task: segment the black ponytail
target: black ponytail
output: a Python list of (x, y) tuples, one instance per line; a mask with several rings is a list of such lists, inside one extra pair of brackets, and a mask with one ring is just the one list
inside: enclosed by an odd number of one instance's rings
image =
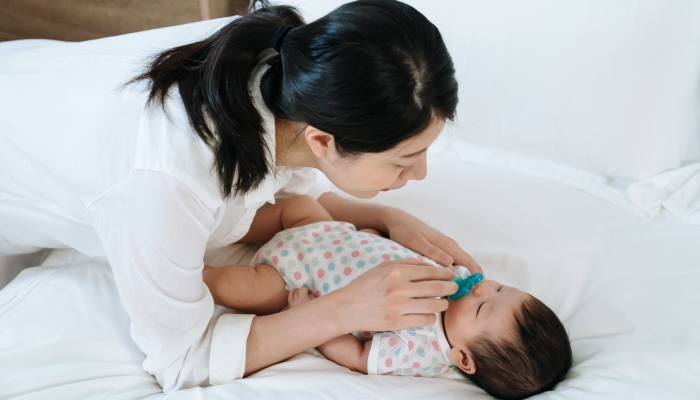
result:
[(271, 171), (272, 156), (263, 139), (264, 125), (249, 93), (249, 81), (261, 53), (271, 47), (279, 28), (290, 24), (292, 28), (284, 37), (279, 54), (266, 61), (271, 65), (262, 78), (260, 89), (264, 101), (275, 117), (308, 124), (333, 135), (339, 152), (343, 155), (385, 151), (423, 131), (434, 118), (453, 120), (457, 104), (457, 85), (453, 63), (437, 28), (412, 7), (395, 0), (360, 0), (342, 6), (320, 19), (306, 25), (296, 9), (286, 6), (271, 6), (265, 1), (254, 1), (251, 12), (236, 19), (205, 40), (171, 49), (156, 55), (148, 70), (131, 81), (148, 81), (150, 85), (149, 102), (165, 103), (170, 86), (177, 84), (191, 124), (197, 134), (215, 152), (215, 166), (224, 196), (243, 194), (255, 189)]

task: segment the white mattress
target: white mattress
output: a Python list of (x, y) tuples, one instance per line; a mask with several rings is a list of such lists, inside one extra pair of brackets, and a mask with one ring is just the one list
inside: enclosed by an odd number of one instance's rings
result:
[[(561, 184), (484, 165), (476, 165), (432, 155), (429, 177), (424, 182), (413, 182), (401, 190), (380, 195), (375, 201), (395, 205), (417, 215), (456, 239), (484, 267), (487, 276), (530, 292), (552, 307), (564, 322), (572, 340), (575, 364), (565, 381), (552, 392), (541, 394), (538, 399), (700, 399), (700, 226), (688, 224), (663, 213), (648, 221), (608, 202)], [(108, 265), (99, 260), (91, 260), (70, 251), (55, 251), (41, 267), (28, 269), (0, 293), (0, 398), (47, 399), (112, 397), (130, 399), (164, 397), (154, 379), (140, 369), (143, 356), (129, 337), (129, 319), (122, 307)], [(359, 375), (324, 359), (304, 354), (239, 381), (215, 387), (187, 389), (167, 397), (211, 399), (225, 398), (386, 399), (487, 399), (481, 390), (463, 382), (446, 379)]]

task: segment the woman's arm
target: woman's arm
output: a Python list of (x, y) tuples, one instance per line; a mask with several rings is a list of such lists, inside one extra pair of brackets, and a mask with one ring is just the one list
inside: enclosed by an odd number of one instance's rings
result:
[[(363, 343), (349, 333), (335, 338), (319, 346), (318, 350), (331, 361), (355, 371), (367, 374), (369, 354), (372, 344), (372, 339)], [(307, 288), (301, 288), (290, 291), (288, 297), (289, 308), (297, 307), (316, 298)]]
[(459, 264), (467, 267), (472, 273), (483, 272), (481, 268), (470, 255), (463, 250), (454, 240), (444, 235), (415, 217), (401, 210), (391, 207), (376, 204), (364, 203), (346, 199), (332, 192), (321, 195), (318, 200), (334, 219), (352, 223), (359, 229), (368, 228), (377, 230), (385, 234), (398, 243), (443, 265)]
[(254, 318), (248, 336), (246, 348), (245, 376), (352, 331), (375, 330), (396, 330), (416, 326), (425, 326), (436, 322), (434, 313), (444, 311), (447, 307), (447, 302), (443, 297), (457, 292), (457, 284), (447, 281), (454, 278), (454, 272), (445, 268), (437, 268), (407, 258), (383, 263), (362, 275), (345, 287), (298, 306), (276, 314)]

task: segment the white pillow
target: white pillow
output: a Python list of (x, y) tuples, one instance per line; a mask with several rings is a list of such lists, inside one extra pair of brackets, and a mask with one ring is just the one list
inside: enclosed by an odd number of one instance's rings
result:
[[(460, 85), (460, 100), (457, 123), (448, 128), (447, 136), (452, 139), (452, 151), (469, 161), (464, 155), (478, 148), (485, 151), (471, 161), (499, 166), (560, 181), (607, 199), (646, 217), (651, 217), (664, 207), (680, 218), (700, 224), (700, 189), (694, 191), (700, 172), (689, 175), (688, 170), (699, 170), (700, 158), (700, 2), (653, 0), (563, 2), (548, 0), (519, 1), (515, 0), (456, 0), (452, 1), (406, 0), (440, 28), (454, 60)], [(298, 5), (309, 21), (319, 17), (347, 1), (296, 0), (291, 3)], [(495, 153), (503, 162), (490, 160)], [(694, 201), (677, 201), (690, 196)], [(677, 174), (673, 170), (690, 167)]]

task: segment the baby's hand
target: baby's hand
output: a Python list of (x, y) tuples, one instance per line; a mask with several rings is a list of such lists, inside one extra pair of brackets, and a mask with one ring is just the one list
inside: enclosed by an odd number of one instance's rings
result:
[(298, 289), (293, 289), (289, 292), (288, 297), (289, 309), (300, 305), (312, 300), (316, 298), (311, 292), (308, 288), (300, 288)]

